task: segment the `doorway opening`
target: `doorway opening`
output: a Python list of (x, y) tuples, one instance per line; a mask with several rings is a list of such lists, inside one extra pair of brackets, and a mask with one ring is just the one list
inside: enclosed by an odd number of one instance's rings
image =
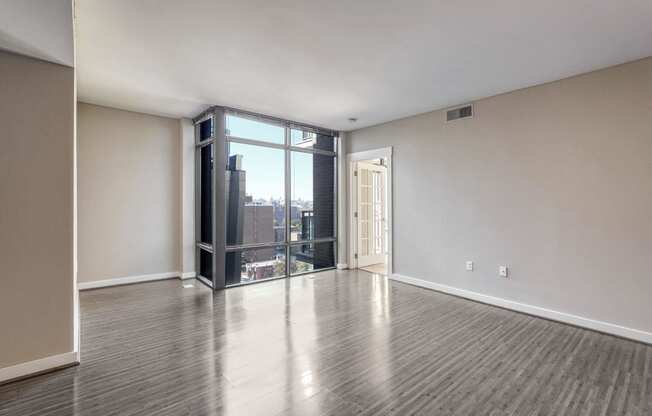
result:
[(387, 148), (364, 152), (349, 154), (350, 200), (350, 228), (349, 243), (350, 251), (349, 256), (351, 268), (364, 270), (375, 274), (388, 275), (392, 274), (392, 265), (391, 246), (392, 238), (391, 215), (391, 148)]

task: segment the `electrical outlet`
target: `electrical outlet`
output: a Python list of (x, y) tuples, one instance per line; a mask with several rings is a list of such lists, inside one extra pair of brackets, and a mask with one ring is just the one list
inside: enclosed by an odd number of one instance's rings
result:
[(506, 266), (500, 266), (499, 269), (499, 276), (504, 277), (508, 277), (508, 267)]
[(473, 266), (473, 261), (467, 261), (466, 264), (466, 270), (469, 271), (473, 271), (474, 265)]

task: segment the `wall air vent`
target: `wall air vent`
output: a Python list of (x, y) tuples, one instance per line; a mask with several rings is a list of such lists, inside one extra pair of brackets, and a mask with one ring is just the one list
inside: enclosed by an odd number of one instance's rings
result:
[(473, 105), (469, 104), (446, 111), (446, 121), (449, 122), (461, 119), (469, 118), (473, 117)]

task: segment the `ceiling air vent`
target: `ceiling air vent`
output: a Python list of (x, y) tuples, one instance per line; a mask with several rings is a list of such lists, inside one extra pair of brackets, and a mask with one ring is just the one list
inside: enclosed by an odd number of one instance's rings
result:
[(473, 117), (473, 106), (471, 104), (459, 107), (447, 111), (446, 116), (446, 121), (448, 122), (466, 118), (470, 118)]

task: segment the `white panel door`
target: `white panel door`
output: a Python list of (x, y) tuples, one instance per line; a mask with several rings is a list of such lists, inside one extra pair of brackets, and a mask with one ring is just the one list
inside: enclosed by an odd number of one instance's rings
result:
[(386, 167), (365, 162), (358, 162), (356, 167), (357, 173), (357, 223), (358, 237), (357, 241), (358, 267), (385, 262), (386, 246), (385, 193)]

